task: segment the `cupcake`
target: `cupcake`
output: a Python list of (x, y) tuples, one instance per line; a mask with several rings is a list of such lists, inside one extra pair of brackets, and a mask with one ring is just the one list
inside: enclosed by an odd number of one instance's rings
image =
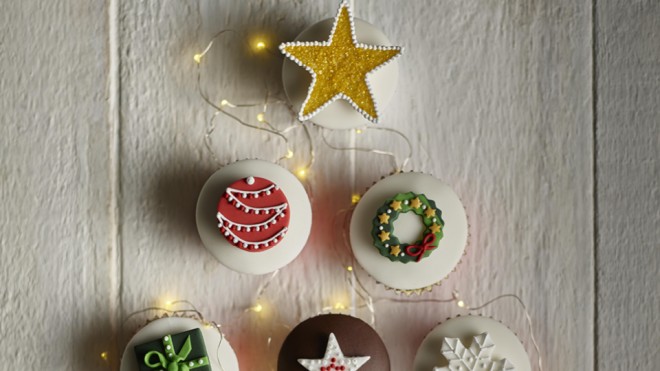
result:
[(229, 343), (215, 327), (202, 324), (197, 319), (177, 317), (167, 317), (152, 321), (138, 331), (127, 344), (122, 357), (120, 371), (182, 370), (211, 371), (239, 371), (237, 358)]
[(439, 283), (456, 267), (464, 254), (468, 239), (468, 224), (465, 210), (456, 193), (447, 185), (434, 177), (419, 173), (410, 172), (391, 175), (381, 180), (374, 185), (362, 196), (353, 213), (350, 225), (350, 243), (357, 262), (375, 279), (389, 288), (406, 293), (421, 291)]
[(265, 274), (283, 267), (297, 257), (306, 243), (311, 227), (311, 205), (303, 186), (295, 176), (287, 170), (269, 162), (258, 160), (244, 160), (227, 165), (212, 175), (201, 190), (197, 205), (196, 218), (198, 230), (203, 244), (222, 264), (238, 272), (254, 274)]
[(392, 98), (398, 78), (398, 67), (396, 59), (402, 52), (402, 48), (392, 46), (388, 38), (376, 27), (360, 19), (354, 19), (348, 1), (343, 1), (335, 19), (329, 19), (316, 23), (305, 30), (292, 42), (281, 44), (280, 49), (286, 56), (282, 73), (284, 87), (288, 98), (294, 109), (299, 111), (299, 120), (308, 120), (330, 129), (342, 129), (357, 128), (378, 122), (380, 111)]
[(375, 330), (362, 320), (351, 316), (336, 314), (326, 314), (317, 316), (306, 320), (296, 326), (286, 338), (279, 353), (277, 371), (390, 371), (389, 355), (383, 342)]
[(502, 371), (506, 370), (531, 371), (531, 365), (527, 354), (523, 346), (514, 333), (503, 324), (493, 319), (479, 316), (465, 316), (450, 319), (434, 328), (426, 337), (422, 343), (415, 358), (413, 371), (452, 371), (456, 370), (473, 371)]

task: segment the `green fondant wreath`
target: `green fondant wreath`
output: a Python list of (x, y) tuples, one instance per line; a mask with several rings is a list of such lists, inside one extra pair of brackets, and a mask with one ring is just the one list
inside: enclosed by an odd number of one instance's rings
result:
[[(379, 208), (372, 223), (373, 227), (371, 233), (375, 247), (379, 250), (380, 254), (394, 261), (405, 263), (413, 261), (418, 262), (431, 255), (432, 251), (437, 248), (440, 240), (443, 236), (443, 228), (445, 224), (440, 211), (432, 200), (427, 199), (424, 194), (406, 193), (400, 193), (389, 199)], [(412, 212), (420, 216), (425, 227), (421, 239), (412, 244), (401, 243), (394, 233), (394, 224), (400, 213)]]

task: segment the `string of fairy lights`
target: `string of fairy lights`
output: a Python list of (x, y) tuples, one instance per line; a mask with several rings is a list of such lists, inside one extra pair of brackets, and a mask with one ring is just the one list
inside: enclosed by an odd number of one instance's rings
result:
[[(293, 160), (298, 154), (291, 145), (290, 134), (297, 130), (302, 130), (306, 141), (306, 150), (301, 157), (306, 158), (306, 162), (292, 172), (302, 181), (306, 180), (315, 162), (315, 148), (311, 126), (316, 130), (321, 130), (321, 137), (324, 144), (331, 149), (339, 151), (356, 151), (385, 156), (391, 158), (394, 174), (403, 171), (409, 163), (413, 153), (411, 140), (399, 130), (384, 127), (357, 129), (353, 133), (359, 135), (371, 131), (380, 131), (393, 134), (402, 138), (408, 149), (404, 158), (400, 160), (395, 152), (360, 146), (342, 146), (331, 143), (327, 137), (327, 130), (305, 123), (296, 122), (296, 114), (291, 106), (285, 100), (272, 97), (270, 92), (267, 88), (261, 101), (256, 103), (236, 103), (226, 98), (218, 100), (211, 99), (203, 88), (203, 66), (206, 57), (220, 37), (235, 33), (233, 30), (222, 30), (213, 36), (205, 48), (192, 56), (197, 69), (197, 89), (201, 98), (213, 111), (205, 127), (204, 134), (204, 144), (214, 162), (219, 166), (224, 165), (214, 150), (213, 134), (217, 128), (218, 119), (223, 117), (238, 125), (268, 134), (280, 139), (283, 145), (280, 154), (277, 158), (278, 163)], [(500, 295), (479, 305), (472, 306), (463, 299), (458, 291), (454, 290), (451, 297), (439, 299), (373, 297), (363, 283), (356, 269), (356, 262), (350, 250), (347, 233), (350, 216), (355, 206), (360, 200), (360, 193), (352, 193), (350, 201), (351, 207), (336, 213), (333, 223), (338, 223), (343, 235), (340, 248), (335, 250), (339, 254), (348, 291), (345, 297), (349, 297), (350, 303), (343, 300), (331, 300), (316, 313), (347, 312), (356, 317), (358, 309), (366, 309), (372, 327), (376, 324), (376, 303), (453, 303), (456, 307), (469, 313), (483, 309), (503, 299), (514, 299), (523, 311), (537, 357), (538, 370), (543, 371), (543, 363), (540, 349), (534, 334), (534, 327), (531, 317), (523, 300), (515, 294)], [(123, 322), (125, 324), (132, 318), (141, 314), (156, 313), (156, 318), (165, 314), (173, 316), (189, 316), (196, 319), (206, 327), (215, 329), (220, 333), (221, 339), (218, 349), (224, 338), (221, 325), (212, 321), (207, 321), (199, 310), (188, 300), (165, 300), (161, 301), (161, 305), (145, 308), (129, 314)], [(240, 313), (239, 317), (251, 313), (263, 316), (268, 312), (265, 300), (267, 290), (276, 279), (281, 270), (277, 270), (262, 281), (254, 294), (252, 303)], [(281, 105), (287, 108), (290, 113), (291, 121), (283, 124), (271, 122), (268, 113), (272, 105)], [(270, 52), (271, 48), (266, 39), (245, 40), (254, 53)], [(241, 118), (237, 111), (243, 109), (253, 110), (258, 107), (260, 111), (249, 120)], [(108, 361), (110, 357), (106, 350), (100, 353), (101, 360)], [(269, 350), (273, 339), (270, 335), (266, 340)], [(304, 182), (312, 200), (311, 188), (308, 183)], [(347, 258), (338, 252), (348, 250)], [(218, 364), (222, 366), (222, 362), (218, 359)], [(289, 329), (287, 324), (280, 324)]]

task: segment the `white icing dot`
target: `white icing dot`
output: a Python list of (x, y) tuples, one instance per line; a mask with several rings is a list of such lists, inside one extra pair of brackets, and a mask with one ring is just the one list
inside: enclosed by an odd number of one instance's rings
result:
[(204, 362), (203, 359), (199, 359), (198, 363), (201, 364), (205, 363)]
[(379, 230), (383, 230), (384, 229), (383, 226), (379, 226)]
[(389, 244), (385, 244), (385, 247), (389, 247), (390, 245)]
[(247, 184), (251, 185), (255, 183), (255, 181), (254, 177), (251, 176), (247, 178), (246, 181)]
[(169, 336), (165, 336), (163, 339), (164, 341), (168, 341), (169, 340)]
[(191, 367), (194, 366), (194, 362), (190, 361), (192, 362), (189, 362), (189, 366)]
[(171, 348), (170, 344), (169, 346), (168, 344), (166, 347), (166, 350), (170, 350)]
[(409, 201), (407, 200), (405, 200), (404, 203), (406, 205), (408, 205)]
[(427, 206), (426, 205), (422, 205), (422, 209), (425, 209), (423, 210), (427, 209)]
[(389, 214), (393, 211), (390, 209), (388, 209), (387, 212)]
[(433, 218), (432, 221), (435, 222), (436, 222), (436, 218)]

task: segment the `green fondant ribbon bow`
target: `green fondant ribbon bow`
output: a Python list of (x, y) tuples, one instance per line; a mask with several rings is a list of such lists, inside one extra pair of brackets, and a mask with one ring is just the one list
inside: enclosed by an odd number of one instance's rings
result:
[[(209, 365), (208, 357), (204, 357), (194, 360), (186, 360), (192, 349), (191, 339), (189, 335), (178, 353), (175, 352), (171, 335), (168, 335), (163, 338), (163, 347), (164, 345), (166, 355), (158, 351), (151, 351), (146, 354), (144, 358), (144, 363), (149, 367), (154, 369), (157, 368), (168, 371), (187, 371)], [(153, 356), (157, 356), (158, 362), (152, 364), (151, 359)]]

